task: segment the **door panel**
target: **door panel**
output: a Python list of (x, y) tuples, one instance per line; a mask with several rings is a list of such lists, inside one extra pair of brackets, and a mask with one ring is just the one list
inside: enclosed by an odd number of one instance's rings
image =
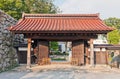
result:
[(72, 59), (71, 64), (74, 65), (83, 65), (84, 63), (84, 42), (82, 41), (73, 41), (72, 44)]
[(49, 57), (49, 42), (47, 41), (39, 41), (38, 48), (38, 64), (41, 65), (48, 64), (50, 62)]

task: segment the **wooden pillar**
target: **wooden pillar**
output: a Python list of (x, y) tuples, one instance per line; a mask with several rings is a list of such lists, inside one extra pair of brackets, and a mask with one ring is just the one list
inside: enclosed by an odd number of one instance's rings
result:
[(30, 68), (31, 66), (31, 38), (28, 38), (28, 43), (27, 56), (27, 68)]
[(94, 50), (93, 39), (90, 39), (90, 62), (91, 66), (94, 66)]

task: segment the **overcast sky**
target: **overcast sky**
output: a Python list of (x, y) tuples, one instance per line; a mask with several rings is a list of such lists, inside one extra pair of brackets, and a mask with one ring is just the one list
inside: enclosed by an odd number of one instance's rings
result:
[(57, 5), (59, 7), (62, 12), (63, 13), (70, 14), (74, 14), (72, 13), (77, 14), (82, 14), (80, 13), (84, 14), (83, 13), (87, 14), (94, 13), (100, 13), (100, 18), (105, 19), (111, 17), (115, 17), (120, 18), (120, 0), (55, 0), (55, 5)]

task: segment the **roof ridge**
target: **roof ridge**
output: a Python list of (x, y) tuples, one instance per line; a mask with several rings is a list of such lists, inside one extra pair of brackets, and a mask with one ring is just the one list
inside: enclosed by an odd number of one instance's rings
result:
[(93, 14), (31, 14), (23, 13), (22, 16), (22, 18), (29, 17), (99, 17), (99, 13)]

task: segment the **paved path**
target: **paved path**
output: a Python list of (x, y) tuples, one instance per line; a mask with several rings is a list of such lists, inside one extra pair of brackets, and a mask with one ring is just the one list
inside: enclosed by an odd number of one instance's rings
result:
[(38, 66), (32, 67), (31, 71), (29, 71), (25, 69), (22, 66), (21, 68), (19, 67), (10, 71), (5, 72), (1, 73), (0, 74), (0, 79), (120, 79), (120, 72), (117, 72), (112, 70), (99, 68), (88, 68), (80, 67), (82, 68), (76, 67), (75, 67), (63, 65), (59, 66), (61, 65), (55, 65), (53, 66)]

